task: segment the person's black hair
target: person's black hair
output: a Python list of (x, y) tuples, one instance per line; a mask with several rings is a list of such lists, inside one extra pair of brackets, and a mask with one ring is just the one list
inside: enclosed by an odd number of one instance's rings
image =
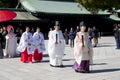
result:
[(31, 28), (28, 26), (26, 26), (26, 28)]

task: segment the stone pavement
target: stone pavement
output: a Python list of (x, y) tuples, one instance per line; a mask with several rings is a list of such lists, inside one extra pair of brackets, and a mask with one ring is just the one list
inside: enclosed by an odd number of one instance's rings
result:
[[(29, 63), (25, 64), (20, 62), (19, 59), (20, 58), (15, 58), (1, 59), (0, 62), (0, 80), (120, 80), (120, 50), (116, 50), (115, 47), (115, 42), (114, 37), (102, 37), (99, 41), (98, 47), (94, 48), (94, 63), (95, 64), (91, 65), (91, 73), (77, 73), (72, 69), (72, 65), (74, 62), (73, 49), (71, 48), (67, 45), (65, 50), (65, 54), (63, 62), (65, 66), (65, 68), (53, 68), (49, 66), (49, 58), (47, 54), (47, 50), (44, 54), (43, 61), (39, 63)], [(47, 46), (47, 40), (46, 42), (46, 48)]]

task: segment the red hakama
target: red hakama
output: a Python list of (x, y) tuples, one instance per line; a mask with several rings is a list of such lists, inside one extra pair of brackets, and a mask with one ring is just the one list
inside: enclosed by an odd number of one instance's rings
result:
[(34, 53), (33, 58), (35, 61), (41, 61), (42, 59), (43, 53), (39, 53), (37, 48)]
[(20, 58), (21, 62), (25, 63), (28, 62), (32, 62), (32, 54), (28, 54), (27, 52), (27, 48), (23, 51), (25, 52), (21, 52), (21, 60)]

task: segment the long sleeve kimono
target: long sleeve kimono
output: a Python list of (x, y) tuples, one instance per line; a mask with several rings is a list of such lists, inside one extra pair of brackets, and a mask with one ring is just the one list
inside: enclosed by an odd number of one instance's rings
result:
[[(48, 47), (48, 51), (50, 59), (50, 64), (54, 66), (58, 66), (62, 65), (62, 58), (64, 55), (65, 43), (63, 35), (61, 31), (59, 30), (60, 31), (53, 30), (55, 31), (52, 31), (49, 37)], [(57, 45), (56, 43), (57, 41)]]
[(34, 53), (33, 57), (35, 61), (39, 61), (42, 60), (42, 56), (44, 51), (45, 51), (45, 47), (44, 38), (43, 34), (40, 32), (35, 32), (33, 35), (33, 39), (35, 44), (34, 49)]
[(24, 62), (31, 62), (32, 60), (31, 61), (33, 52), (34, 46), (33, 48), (34, 43), (32, 38), (32, 34), (29, 32), (24, 32), (22, 35), (20, 42), (17, 48), (17, 50), (21, 52), (21, 61)]
[[(89, 64), (92, 63), (92, 58), (93, 54), (92, 45), (89, 39), (88, 34), (89, 33), (85, 33), (79, 32), (76, 34), (76, 37), (74, 43), (75, 43), (74, 50), (75, 62), (73, 66), (74, 69), (79, 72), (89, 72)], [(83, 35), (83, 39), (82, 37)]]
[(5, 56), (12, 57), (14, 57), (16, 53), (17, 43), (17, 38), (15, 34), (14, 33), (10, 33), (5, 36), (6, 40), (6, 41), (5, 54), (6, 52)]

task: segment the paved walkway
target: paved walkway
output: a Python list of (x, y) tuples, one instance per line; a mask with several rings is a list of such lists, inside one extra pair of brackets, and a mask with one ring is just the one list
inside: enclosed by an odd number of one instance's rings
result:
[[(74, 50), (69, 47), (70, 46), (66, 46), (64, 59), (63, 62), (65, 66), (65, 68), (53, 68), (49, 66), (49, 58), (47, 54), (47, 50), (44, 54), (44, 57), (42, 62), (38, 63), (29, 63), (25, 64), (20, 62), (18, 58), (1, 59), (0, 62), (0, 80), (120, 80), (120, 50), (116, 50), (115, 48), (115, 44), (114, 39), (113, 37), (102, 37), (99, 41), (98, 47), (94, 48), (94, 63), (91, 67), (91, 73), (88, 74), (76, 73), (71, 67), (74, 62), (73, 51)], [(47, 46), (47, 40), (46, 42), (46, 48)]]

